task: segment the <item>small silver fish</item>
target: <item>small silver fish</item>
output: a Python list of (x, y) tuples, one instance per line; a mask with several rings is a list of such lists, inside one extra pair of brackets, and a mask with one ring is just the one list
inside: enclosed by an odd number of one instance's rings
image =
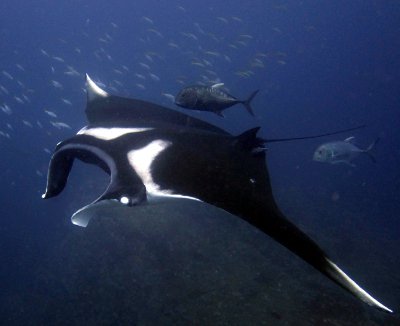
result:
[(50, 116), (50, 117), (57, 118), (57, 114), (52, 111), (48, 110), (44, 110), (44, 112)]
[(174, 103), (175, 99), (174, 95), (173, 95), (169, 93), (161, 93), (161, 95), (165, 96), (165, 97), (173, 103)]
[(10, 115), (12, 113), (12, 109), (5, 103), (4, 102), (3, 106), (0, 106), (0, 109), (5, 113), (8, 115)]
[(2, 74), (8, 78), (8, 79), (13, 80), (14, 78), (11, 74), (4, 70), (3, 69)]
[(60, 100), (65, 104), (72, 106), (72, 102), (70, 100), (63, 98)]
[(160, 81), (160, 77), (152, 73), (149, 73), (149, 75), (153, 81)]
[(365, 149), (361, 149), (352, 143), (355, 137), (350, 137), (342, 141), (338, 141), (326, 143), (319, 146), (315, 151), (313, 156), (313, 160), (319, 162), (334, 164), (343, 163), (355, 167), (352, 161), (361, 154), (364, 153), (368, 155), (375, 163), (375, 159), (372, 155), (371, 152), (379, 140), (378, 138), (369, 146)]
[(51, 121), (50, 122), (51, 124), (58, 129), (63, 129), (61, 128), (70, 129), (72, 128), (67, 124), (63, 122)]
[(63, 85), (59, 82), (55, 80), (51, 80), (51, 84), (56, 88), (61, 89), (63, 89)]

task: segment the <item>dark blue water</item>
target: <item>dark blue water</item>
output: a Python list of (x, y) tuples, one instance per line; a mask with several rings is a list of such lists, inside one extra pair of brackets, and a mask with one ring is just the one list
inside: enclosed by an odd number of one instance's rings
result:
[[(184, 85), (196, 83), (211, 84), (222, 81), (231, 94), (244, 99), (255, 89), (261, 90), (252, 104), (257, 117), (252, 117), (239, 105), (226, 110), (224, 119), (207, 112), (195, 115), (238, 134), (251, 127), (262, 126), (260, 133), (265, 139), (310, 135), (366, 124), (366, 128), (349, 133), (314, 140), (269, 144), (268, 161), (274, 192), (281, 207), (292, 220), (317, 237), (331, 253), (358, 273), (371, 269), (368, 277), (369, 289), (374, 290), (385, 303), (395, 309), (399, 306), (400, 281), (396, 272), (400, 267), (399, 247), (400, 171), (399, 129), (400, 113), (400, 4), (396, 2), (364, 1), (252, 1), (245, 4), (241, 1), (188, 3), (181, 1), (17, 1), (3, 0), (0, 5), (0, 94), (1, 204), (0, 246), (1, 250), (0, 277), (3, 283), (0, 304), (9, 306), (14, 293), (28, 291), (34, 282), (30, 274), (62, 236), (74, 228), (69, 221), (70, 216), (81, 204), (69, 202), (78, 189), (69, 187), (60, 198), (44, 202), (39, 198), (44, 190), (49, 154), (59, 141), (72, 135), (86, 123), (84, 113), (86, 98), (83, 88), (85, 72), (111, 93), (148, 100), (174, 108), (167, 94), (175, 95)], [(312, 162), (313, 151), (323, 142), (343, 139), (355, 135), (357, 145), (364, 149), (377, 138), (381, 139), (374, 152), (376, 164), (363, 154), (354, 161), (357, 167)], [(79, 168), (72, 178), (72, 185), (85, 190), (82, 205), (97, 196), (90, 196), (90, 187), (100, 188), (107, 182), (103, 173)], [(86, 180), (83, 185), (78, 184), (81, 176)], [(336, 239), (335, 244), (328, 241), (332, 236)]]

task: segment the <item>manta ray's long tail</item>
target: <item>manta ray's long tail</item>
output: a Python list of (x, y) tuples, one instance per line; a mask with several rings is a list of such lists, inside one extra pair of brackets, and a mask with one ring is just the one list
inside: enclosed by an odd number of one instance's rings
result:
[(278, 211), (276, 211), (276, 216), (267, 220), (258, 220), (253, 222), (266, 233), (310, 264), (315, 268), (355, 296), (369, 305), (379, 309), (388, 313), (394, 312), (374, 298), (364, 290), (333, 262), (328, 257), (318, 245), (304, 233), (288, 220)]

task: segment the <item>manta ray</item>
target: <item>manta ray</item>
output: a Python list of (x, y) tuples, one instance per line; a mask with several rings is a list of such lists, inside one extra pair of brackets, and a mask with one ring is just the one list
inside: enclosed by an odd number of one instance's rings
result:
[(92, 203), (78, 210), (72, 217), (72, 223), (84, 227), (88, 225), (93, 211), (100, 211), (104, 205), (122, 205), (133, 206), (174, 199), (195, 200), (211, 204), (243, 219), (272, 238), (346, 290), (369, 305), (389, 313), (394, 312), (374, 298), (364, 290), (330, 259), (326, 253), (309, 237), (285, 217), (276, 204), (273, 194), (266, 162), (265, 140), (257, 136), (258, 128), (254, 128), (237, 135), (233, 135), (214, 125), (175, 110), (144, 101), (111, 95), (96, 85), (90, 78), (86, 75), (87, 104), (85, 113), (89, 124), (74, 136), (57, 144), (49, 165), (46, 190), (42, 197), (46, 199), (59, 195), (64, 189), (75, 159), (98, 166), (110, 176), (110, 182), (104, 193)]

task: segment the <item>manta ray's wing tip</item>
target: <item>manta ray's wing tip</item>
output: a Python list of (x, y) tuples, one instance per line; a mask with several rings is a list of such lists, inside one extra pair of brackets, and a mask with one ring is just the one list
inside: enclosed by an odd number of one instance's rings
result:
[(347, 288), (350, 292), (363, 301), (369, 305), (387, 313), (394, 313), (392, 309), (388, 308), (373, 297), (363, 289), (355, 282), (342, 270), (334, 263), (328, 259), (326, 260), (335, 273), (330, 275), (340, 283), (343, 287)]
[(90, 77), (86, 72), (86, 87), (88, 102), (95, 100), (95, 99), (108, 97), (109, 95), (106, 91), (99, 87)]

